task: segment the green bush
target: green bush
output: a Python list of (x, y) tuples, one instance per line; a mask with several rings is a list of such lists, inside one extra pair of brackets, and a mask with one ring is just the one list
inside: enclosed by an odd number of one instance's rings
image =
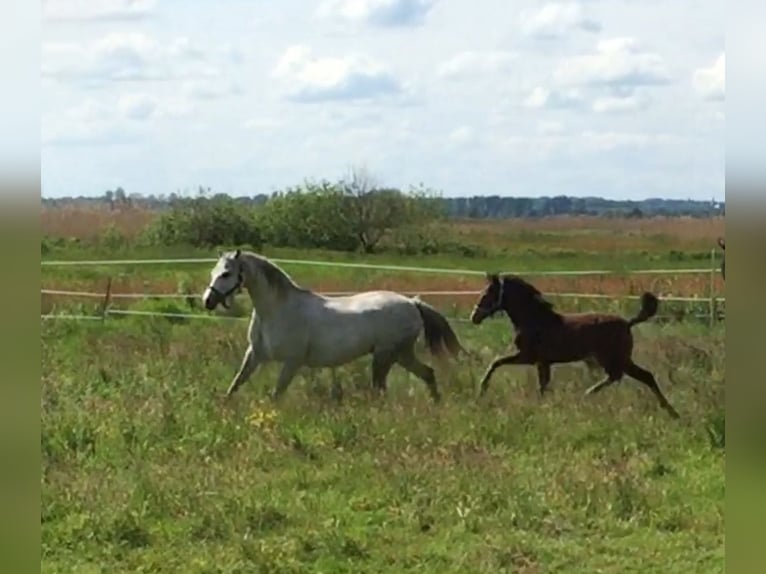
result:
[(241, 205), (233, 198), (226, 196), (217, 196), (210, 198), (200, 196), (192, 199), (183, 199), (176, 201), (168, 212), (162, 214), (148, 229), (146, 238), (150, 244), (163, 245), (190, 245), (198, 247), (212, 247), (220, 245), (238, 245), (247, 243), (257, 248), (262, 244), (262, 236), (254, 215), (254, 209)]
[(263, 231), (265, 242), (272, 245), (299, 248), (318, 248), (342, 251), (361, 251), (369, 253), (379, 250), (396, 231), (410, 226), (423, 225), (438, 218), (441, 204), (434, 200), (428, 192), (421, 190), (404, 193), (396, 189), (376, 188), (365, 180), (355, 179), (349, 182), (328, 183), (308, 183), (275, 195), (258, 210), (258, 225)]
[[(275, 194), (262, 205), (255, 207), (224, 195), (178, 200), (149, 227), (143, 238), (150, 245), (187, 245), (206, 248), (248, 245), (257, 250), (264, 244), (302, 249), (318, 248), (339, 251), (361, 251), (369, 253), (391, 246), (391, 237), (399, 230), (421, 226), (440, 218), (443, 203), (426, 189), (416, 189), (406, 193), (393, 189), (375, 187), (365, 179), (356, 176), (350, 181), (307, 183)], [(416, 251), (423, 253), (435, 252), (431, 241), (421, 233)], [(103, 240), (118, 247), (125, 239), (113, 233)]]

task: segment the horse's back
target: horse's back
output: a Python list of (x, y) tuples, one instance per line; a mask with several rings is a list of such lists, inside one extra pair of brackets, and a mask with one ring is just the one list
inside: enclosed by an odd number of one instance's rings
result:
[(353, 295), (338, 297), (323, 297), (324, 305), (327, 309), (340, 313), (347, 314), (373, 313), (379, 311), (389, 311), (395, 308), (400, 308), (409, 310), (413, 307), (411, 299), (396, 292), (380, 290), (358, 293)]
[(307, 363), (314, 366), (342, 364), (364, 354), (384, 349), (395, 349), (408, 340), (416, 338), (422, 328), (422, 320), (413, 300), (397, 293), (385, 291), (372, 291), (349, 296), (316, 298), (310, 303), (311, 310), (304, 318), (302, 328), (307, 339)]

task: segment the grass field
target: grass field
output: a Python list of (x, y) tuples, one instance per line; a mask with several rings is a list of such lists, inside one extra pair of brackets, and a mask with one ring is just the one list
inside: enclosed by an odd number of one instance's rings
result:
[[(193, 573), (350, 572), (605, 572), (709, 573), (723, 571), (725, 464), (724, 408), (725, 326), (690, 321), (643, 324), (635, 328), (637, 362), (652, 370), (682, 418), (672, 422), (640, 384), (629, 379), (591, 398), (581, 393), (601, 375), (579, 365), (554, 367), (551, 394), (539, 400), (533, 371), (522, 366), (498, 371), (486, 399), (477, 401), (474, 388), (488, 362), (508, 346), (513, 337), (505, 321), (490, 321), (480, 327), (453, 321), (460, 338), (482, 358), (436, 367), (445, 402), (433, 407), (421, 382), (394, 368), (385, 400), (371, 398), (368, 359), (339, 370), (345, 393), (342, 405), (331, 399), (329, 372), (302, 372), (277, 408), (265, 399), (276, 378), (276, 366), (264, 368), (229, 403), (221, 399), (244, 351), (246, 323), (129, 318), (94, 322), (48, 321), (42, 322), (41, 488), (42, 572), (186, 572)], [(611, 223), (522, 229), (525, 239), (481, 259), (433, 256), (419, 264), (465, 268), (585, 268), (606, 264), (627, 267), (703, 265), (669, 253), (707, 253), (719, 230), (709, 229), (703, 234), (657, 222), (664, 244), (644, 227), (616, 261)], [(124, 290), (173, 291), (206, 283), (209, 265), (192, 268), (43, 269), (42, 283), (48, 287), (101, 287), (109, 275)], [(324, 289), (384, 284), (395, 288), (479, 288), (480, 279), (289, 269), (303, 285)], [(110, 255), (102, 249), (64, 246), (46, 258)], [(643, 288), (631, 277), (604, 280), (601, 289), (623, 293)], [(572, 254), (571, 236), (602, 236), (583, 252)], [(434, 301), (452, 317), (464, 317), (465, 308), (452, 301)], [(463, 224), (462, 232), (496, 237), (500, 231)], [(52, 310), (70, 310), (79, 303), (43, 299)], [(381, 255), (373, 260), (408, 265), (407, 259)], [(302, 253), (307, 259), (340, 258), (338, 254)], [(668, 289), (697, 289), (683, 278)], [(583, 283), (574, 286), (592, 291), (600, 286)], [(635, 301), (620, 311), (634, 312)]]

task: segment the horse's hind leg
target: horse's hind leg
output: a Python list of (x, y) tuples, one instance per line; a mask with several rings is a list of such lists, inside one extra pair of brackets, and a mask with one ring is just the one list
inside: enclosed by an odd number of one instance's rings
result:
[(662, 407), (674, 418), (679, 418), (679, 414), (668, 401), (660, 389), (653, 374), (645, 369), (637, 365), (632, 361), (626, 366), (625, 373), (631, 377), (647, 385), (655, 395)]
[(397, 356), (396, 362), (411, 373), (422, 379), (426, 384), (434, 402), (438, 403), (441, 399), (437, 385), (434, 370), (430, 367), (420, 361), (416, 356), (412, 347), (408, 347)]
[(282, 396), (300, 368), (300, 364), (297, 362), (291, 362), (289, 361), (284, 363), (279, 375), (276, 387), (272, 395), (272, 399), (276, 401)]
[(331, 372), (331, 384), (332, 382), (331, 391), (331, 397), (339, 403), (341, 403), (343, 399), (343, 390), (337, 375), (336, 369), (332, 367)]
[(386, 391), (387, 385), (387, 377), (395, 361), (392, 353), (386, 352), (376, 352), (373, 354), (372, 369), (372, 384), (374, 389), (382, 394)]

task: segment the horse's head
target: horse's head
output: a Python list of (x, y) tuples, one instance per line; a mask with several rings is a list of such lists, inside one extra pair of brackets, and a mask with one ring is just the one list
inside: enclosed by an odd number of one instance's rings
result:
[(504, 307), (504, 282), (497, 273), (487, 273), (486, 277), (487, 281), (487, 285), (481, 293), (478, 301), (473, 308), (470, 319), (474, 325), (478, 325), (485, 319), (493, 315)]
[(241, 252), (238, 248), (235, 252), (220, 254), (219, 259), (211, 272), (211, 281), (203, 295), (203, 302), (206, 309), (213, 310), (221, 303), (227, 309), (230, 305), (233, 297), (240, 289), (244, 281), (244, 272), (241, 257)]
[(485, 319), (500, 310), (506, 310), (514, 324), (548, 320), (557, 316), (553, 309), (552, 304), (545, 300), (539, 290), (520, 277), (514, 275), (500, 276), (496, 274), (487, 274), (487, 286), (482, 293), (471, 315), (472, 322), (478, 325)]

